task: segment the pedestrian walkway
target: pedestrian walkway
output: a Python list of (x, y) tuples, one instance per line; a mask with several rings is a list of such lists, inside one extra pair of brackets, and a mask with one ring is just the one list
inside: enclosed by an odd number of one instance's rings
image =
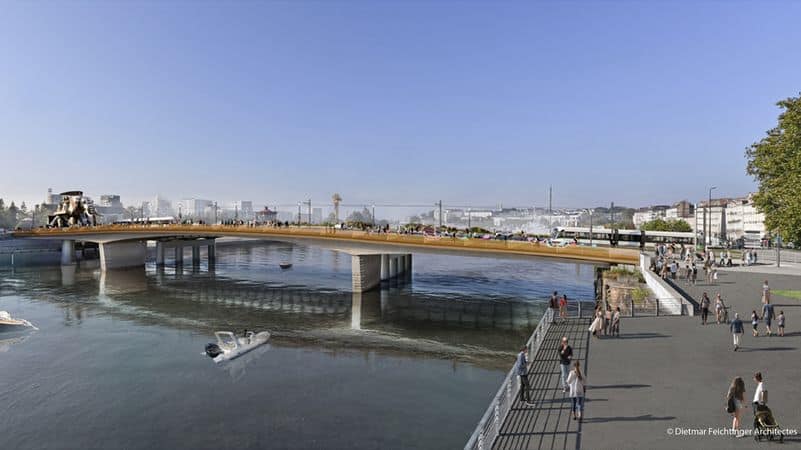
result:
[(581, 447), (581, 423), (571, 420), (571, 401), (567, 393), (563, 393), (559, 380), (560, 374), (559, 360), (557, 348), (563, 336), (567, 336), (573, 351), (573, 361), (579, 360), (585, 365), (587, 360), (589, 319), (571, 318), (564, 322), (555, 324), (550, 327), (543, 343), (537, 354), (530, 359), (529, 377), (531, 388), (531, 406), (516, 399), (502, 427), (501, 432), (493, 448), (498, 449), (576, 449)]
[[(801, 301), (779, 297), (774, 292), (772, 303), (787, 316), (786, 337), (750, 337), (750, 325), (742, 338), (740, 351), (734, 352), (728, 324), (712, 324), (703, 326), (700, 317), (651, 317), (623, 318), (620, 338), (592, 339), (586, 370), (589, 383), (580, 446), (560, 445), (550, 448), (623, 449), (734, 449), (757, 448), (753, 438), (741, 439), (726, 435), (714, 435), (712, 430), (726, 430), (731, 424), (731, 417), (725, 411), (724, 396), (733, 377), (741, 376), (746, 384), (746, 403), (750, 404), (755, 387), (752, 377), (755, 372), (762, 371), (769, 394), (769, 405), (781, 426), (801, 431), (801, 385), (798, 378), (801, 353)], [(699, 282), (697, 286), (686, 286), (682, 280), (676, 283), (697, 301), (705, 290), (711, 298), (719, 291), (732, 312), (737, 311), (748, 325), (749, 311), (761, 309), (762, 282), (767, 279), (772, 289), (799, 289), (801, 277), (744, 272), (722, 271), (716, 285)], [(801, 447), (801, 436), (790, 436), (785, 439), (785, 448)], [(742, 415), (743, 428), (751, 429), (752, 412), (749, 406)], [(690, 436), (676, 436), (682, 432), (698, 433)]]

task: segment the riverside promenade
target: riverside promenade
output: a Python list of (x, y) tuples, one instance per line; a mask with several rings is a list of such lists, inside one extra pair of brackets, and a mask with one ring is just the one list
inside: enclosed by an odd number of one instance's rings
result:
[[(701, 316), (638, 317), (622, 319), (620, 338), (588, 338), (584, 321), (562, 328), (556, 326), (548, 331), (548, 342), (531, 365), (534, 407), (515, 404), (493, 448), (514, 449), (706, 449), (750, 449), (779, 444), (754, 442), (753, 435), (739, 438), (729, 435), (717, 435), (731, 426), (731, 416), (725, 412), (725, 396), (732, 378), (738, 375), (745, 380), (747, 409), (742, 414), (742, 429), (751, 430), (753, 420), (751, 402), (755, 387), (753, 373), (762, 371), (769, 396), (768, 403), (782, 428), (801, 430), (801, 301), (772, 294), (777, 316), (782, 309), (787, 317), (786, 337), (751, 337), (748, 317), (753, 309), (761, 309), (761, 285), (766, 278), (773, 290), (801, 288), (801, 275), (758, 273), (759, 267), (721, 271), (717, 285), (702, 283), (689, 288), (681, 280), (674, 283), (697, 301), (705, 290), (712, 298), (719, 291), (730, 309), (730, 317), (736, 310), (744, 320), (745, 330), (739, 351), (734, 352), (729, 326), (724, 324), (701, 325)], [(552, 339), (563, 333), (568, 334), (574, 346), (588, 343), (578, 356), (584, 362), (588, 383), (584, 422), (569, 421), (570, 398), (557, 387), (558, 364)], [(801, 435), (787, 435), (781, 448), (801, 448)]]

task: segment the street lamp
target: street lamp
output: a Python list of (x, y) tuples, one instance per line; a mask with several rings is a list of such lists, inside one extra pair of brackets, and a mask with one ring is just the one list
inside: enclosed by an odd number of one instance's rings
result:
[(182, 203), (178, 203), (179, 213), (179, 223), (183, 222), (182, 221)]
[(714, 186), (709, 188), (708, 201), (707, 208), (709, 212), (708, 217), (709, 215), (709, 226), (707, 231), (706, 226), (706, 218), (705, 221), (705, 241), (708, 241), (707, 246), (711, 246), (712, 241), (711, 240), (712, 217), (711, 200), (712, 191), (718, 187)]
[(375, 204), (372, 204), (372, 223), (374, 229), (376, 225), (375, 208)]
[(298, 221), (297, 223), (299, 227), (301, 223), (301, 208), (302, 202), (300, 201), (299, 200), (297, 204), (298, 208)]
[(591, 209), (586, 210), (588, 211), (590, 218), (589, 234), (590, 246), (591, 248), (593, 245), (593, 210)]
[(468, 211), (468, 237), (471, 232), (471, 208), (468, 208), (467, 213)]

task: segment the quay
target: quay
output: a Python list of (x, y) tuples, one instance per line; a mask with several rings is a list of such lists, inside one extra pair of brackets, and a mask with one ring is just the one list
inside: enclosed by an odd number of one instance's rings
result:
[[(709, 325), (701, 325), (701, 315), (621, 318), (621, 337), (592, 338), (587, 331), (588, 321), (574, 318), (564, 325), (554, 325), (548, 328), (542, 346), (530, 357), (533, 406), (519, 405), (515, 396), (508, 413), (497, 419), (501, 424), (496, 435), (482, 420), (475, 434), (483, 428), (491, 438), (480, 441), (475, 436), (469, 440), (466, 449), (673, 449), (677, 448), (746, 449), (769, 445), (756, 443), (752, 435), (739, 438), (717, 432), (731, 427), (731, 417), (725, 410), (725, 396), (733, 377), (740, 376), (745, 382), (747, 408), (741, 416), (743, 430), (752, 429), (753, 415), (750, 405), (755, 389), (754, 372), (762, 372), (769, 396), (768, 404), (780, 425), (791, 432), (784, 437), (784, 446), (797, 447), (801, 441), (801, 422), (801, 384), (798, 377), (801, 346), (801, 301), (772, 294), (776, 314), (783, 309), (787, 323), (785, 337), (764, 337), (764, 322), (759, 324), (760, 337), (752, 337), (749, 317), (752, 310), (761, 311), (762, 282), (767, 279), (772, 290), (798, 289), (801, 284), (801, 270), (796, 274), (763, 273), (758, 267), (721, 269), (717, 284), (700, 283), (689, 287), (681, 280), (670, 282), (696, 302), (704, 291), (712, 297), (719, 291), (730, 311), (730, 319), (737, 311), (746, 326), (739, 351), (734, 352), (728, 324), (715, 324), (714, 314)], [(568, 336), (574, 349), (574, 359), (581, 357), (588, 381), (584, 421), (570, 421), (570, 398), (558, 388), (558, 364), (555, 347), (562, 334)]]

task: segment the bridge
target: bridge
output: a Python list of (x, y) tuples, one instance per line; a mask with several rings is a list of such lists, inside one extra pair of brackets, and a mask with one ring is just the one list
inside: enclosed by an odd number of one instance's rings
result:
[(384, 233), (336, 229), (328, 227), (295, 227), (164, 224), (146, 225), (105, 225), (89, 227), (45, 228), (14, 232), (15, 237), (33, 239), (56, 239), (62, 241), (62, 264), (72, 264), (75, 241), (91, 242), (99, 244), (100, 260), (102, 270), (145, 265), (147, 252), (146, 241), (156, 241), (156, 264), (164, 264), (166, 250), (174, 249), (176, 266), (182, 264), (184, 247), (192, 247), (192, 263), (198, 265), (202, 246), (207, 248), (206, 253), (210, 263), (214, 261), (215, 238), (224, 237), (240, 237), (316, 245), (352, 255), (353, 287), (354, 292), (363, 292), (377, 287), (381, 281), (397, 277), (411, 271), (412, 253), (417, 252), (553, 258), (604, 265), (639, 264), (638, 250), (579, 246), (557, 247), (538, 242), (506, 240), (492, 240), (395, 233)]

